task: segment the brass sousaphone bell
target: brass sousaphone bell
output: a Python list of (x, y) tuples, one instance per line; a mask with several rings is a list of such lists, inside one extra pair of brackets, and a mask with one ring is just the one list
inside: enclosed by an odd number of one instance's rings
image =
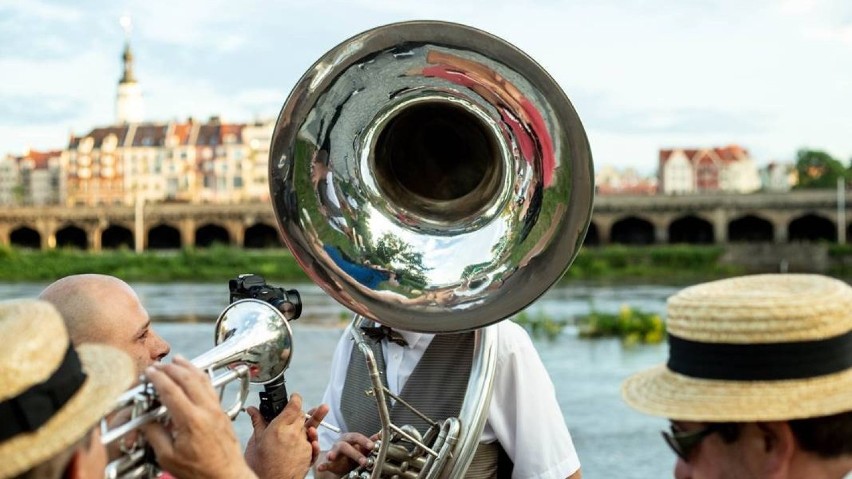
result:
[[(356, 322), (368, 318), (393, 328), (439, 334), (477, 329), (474, 371), (460, 418), (462, 434), (455, 439), (463, 449), (476, 446), (490, 397), (494, 339), (481, 328), (517, 313), (541, 296), (562, 276), (578, 252), (590, 222), (593, 200), (593, 175), (589, 143), (577, 113), (554, 79), (531, 58), (504, 40), (468, 26), (434, 21), (418, 21), (386, 25), (354, 36), (323, 55), (300, 79), (281, 110), (273, 135), (270, 159), (270, 188), (281, 235), (303, 269), (322, 289), (356, 314)], [(467, 451), (456, 451), (447, 462), (419, 476), (459, 477), (464, 474)], [(380, 408), (384, 433), (402, 434)], [(388, 391), (374, 382), (377, 397)], [(381, 464), (387, 455), (380, 450), (377, 455)], [(380, 465), (369, 474), (377, 478)]]

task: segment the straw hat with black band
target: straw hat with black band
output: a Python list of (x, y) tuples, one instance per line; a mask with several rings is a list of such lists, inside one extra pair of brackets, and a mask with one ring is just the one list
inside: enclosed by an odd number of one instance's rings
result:
[(44, 462), (81, 439), (114, 405), (117, 398), (133, 382), (133, 366), (129, 357), (116, 349), (101, 345), (82, 345), (75, 349), (71, 345), (63, 320), (53, 306), (45, 301), (27, 300), (0, 301), (0, 336), (4, 343), (0, 351), (0, 479), (13, 477)]
[(622, 386), (622, 395), (629, 405), (645, 413), (677, 420), (704, 422), (744, 422), (800, 419), (834, 415), (852, 410), (852, 287), (841, 281), (822, 275), (753, 275), (716, 281), (687, 288), (668, 299), (667, 329), (670, 350), (668, 363), (630, 377)]

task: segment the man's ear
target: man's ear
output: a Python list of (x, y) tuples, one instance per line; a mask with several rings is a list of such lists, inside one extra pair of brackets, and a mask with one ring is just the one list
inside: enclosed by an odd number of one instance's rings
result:
[(789, 470), (790, 465), (797, 447), (797, 443), (788, 422), (762, 422), (756, 424), (762, 442), (764, 458), (762, 469), (766, 477), (785, 477)]

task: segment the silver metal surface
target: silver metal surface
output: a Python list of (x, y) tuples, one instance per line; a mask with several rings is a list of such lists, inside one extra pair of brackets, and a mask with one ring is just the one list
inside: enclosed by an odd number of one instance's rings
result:
[(254, 384), (265, 384), (279, 377), (288, 367), (293, 350), (292, 331), (289, 322), (278, 309), (265, 301), (254, 299), (243, 299), (233, 303), (224, 309), (217, 320), (215, 328), (215, 345), (229, 345), (225, 347), (218, 346), (193, 359), (193, 364), (203, 369), (211, 368), (216, 369), (227, 366), (232, 367), (242, 363), (250, 368), (250, 381)]
[[(474, 457), (488, 413), (496, 368), (496, 347), (499, 331), (493, 328), (483, 328), (476, 331), (471, 373), (459, 418), (451, 417), (438, 421), (432, 420), (385, 387), (372, 350), (365, 340), (361, 327), (369, 324), (361, 315), (355, 315), (350, 328), (353, 344), (364, 355), (372, 386), (370, 393), (375, 400), (381, 427), (374, 449), (368, 453), (366, 466), (359, 465), (344, 476), (351, 479), (365, 477), (373, 479), (385, 478), (416, 477), (423, 479), (449, 479), (463, 477)], [(398, 425), (392, 422), (386, 397), (390, 397), (425, 420), (430, 426), (424, 435), (411, 425)]]
[[(292, 332), (288, 321), (279, 310), (267, 302), (254, 299), (244, 299), (230, 304), (220, 315), (216, 322), (215, 346), (191, 361), (198, 368), (209, 372), (213, 388), (222, 388), (236, 380), (240, 380), (240, 387), (235, 402), (224, 408), (227, 415), (233, 419), (243, 408), (249, 391), (249, 383), (264, 384), (274, 380), (281, 376), (288, 366), (292, 353)], [(127, 422), (110, 428), (102, 427), (101, 443), (108, 445), (123, 438), (143, 425), (167, 417), (168, 409), (157, 401), (157, 392), (150, 383), (144, 382), (121, 395), (114, 408), (114, 413), (130, 407), (130, 417)], [(142, 436), (138, 434), (129, 448), (122, 447), (124, 454), (108, 464), (104, 475), (109, 478), (154, 477), (158, 469), (156, 464), (149, 463), (144, 452), (146, 445)]]
[(534, 301), (562, 276), (581, 246), (591, 217), (593, 192), (592, 160), (589, 145), (579, 117), (558, 84), (535, 61), (502, 39), (468, 26), (439, 22), (419, 21), (386, 25), (355, 36), (326, 53), (301, 78), (283, 107), (274, 131), (270, 159), (270, 190), (282, 236), (302, 267), (320, 287), (354, 312), (391, 327), (423, 332), (454, 332), (478, 328), (508, 318)]

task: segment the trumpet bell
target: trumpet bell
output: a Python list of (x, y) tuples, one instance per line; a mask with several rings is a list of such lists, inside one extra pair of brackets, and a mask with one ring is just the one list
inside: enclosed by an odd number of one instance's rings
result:
[(253, 299), (244, 299), (230, 304), (218, 317), (215, 327), (215, 347), (192, 360), (194, 364), (203, 369), (233, 368), (242, 364), (249, 368), (249, 381), (255, 384), (266, 384), (281, 376), (288, 367), (293, 350), (292, 331), (288, 321), (278, 309), (264, 301)]
[(526, 54), (498, 37), (467, 26), (441, 22), (419, 21), (386, 25), (355, 36), (326, 53), (302, 77), (283, 106), (274, 131), (270, 159), (270, 192), (282, 237), (306, 273), (331, 296), (358, 314), (393, 327), (420, 332), (454, 332), (478, 328), (504, 319), (531, 304), (561, 277), (581, 247), (592, 212), (593, 180), (590, 147), (578, 115), (554, 79)]

